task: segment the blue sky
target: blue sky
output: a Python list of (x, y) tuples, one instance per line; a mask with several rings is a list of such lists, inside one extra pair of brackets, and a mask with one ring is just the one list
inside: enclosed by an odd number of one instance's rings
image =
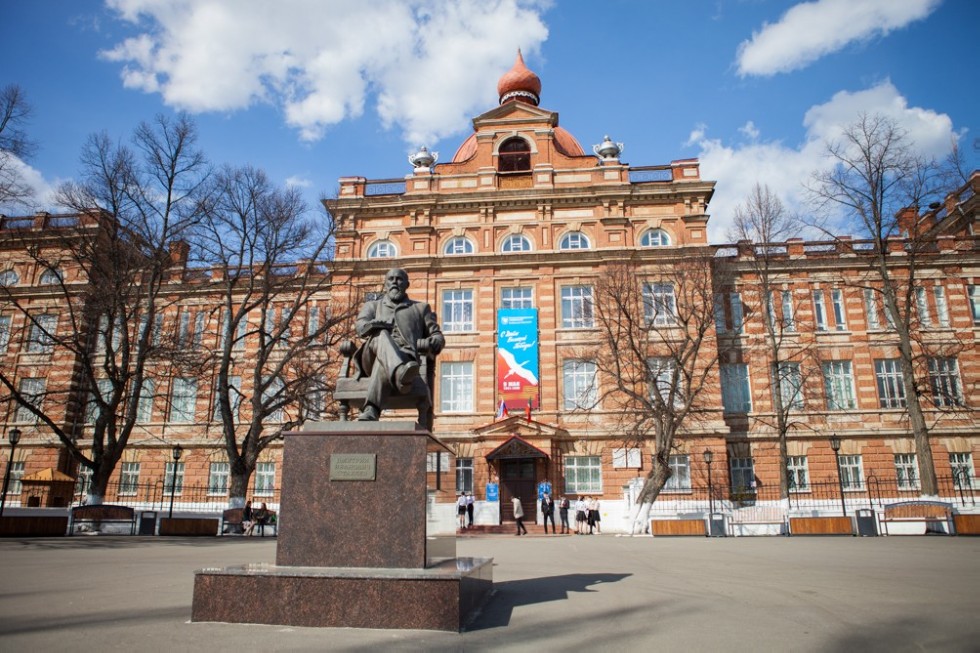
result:
[(756, 182), (768, 183), (791, 208), (805, 210), (799, 184), (823, 163), (823, 142), (863, 112), (884, 112), (901, 124), (925, 154), (940, 155), (957, 138), (971, 168), (980, 167), (980, 95), (974, 77), (980, 2), (973, 0), (691, 0), (683, 3), (654, 0), (279, 0), (271, 2), (256, 0), (36, 0), (5, 3), (0, 31), (1, 85), (19, 84), (36, 109), (28, 130), (41, 146), (24, 171), (38, 189), (40, 206), (50, 209), (50, 189), (77, 174), (79, 152), (88, 135), (101, 130), (124, 139), (139, 122), (160, 113), (188, 110), (198, 123), (201, 145), (213, 163), (263, 167), (277, 182), (302, 186), (311, 204), (336, 190), (339, 176), (400, 177), (411, 171), (405, 156), (423, 143), (447, 160), (472, 129), (470, 119), (496, 105), (496, 83), (522, 47), (527, 65), (542, 78), (541, 107), (560, 112), (560, 122), (589, 150), (607, 134), (626, 145), (622, 160), (632, 165), (654, 165), (692, 156), (702, 159), (702, 175), (719, 183), (711, 207), (711, 240), (722, 243), (734, 207)]

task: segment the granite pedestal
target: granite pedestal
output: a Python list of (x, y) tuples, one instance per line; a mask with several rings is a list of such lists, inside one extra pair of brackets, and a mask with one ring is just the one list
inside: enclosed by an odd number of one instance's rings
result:
[(460, 630), (492, 591), (492, 559), (455, 557), (455, 515), (447, 509), (444, 517), (428, 500), (426, 455), (446, 448), (428, 432), (409, 422), (320, 422), (285, 436), (276, 564), (198, 570), (195, 579), (192, 620), (303, 626)]

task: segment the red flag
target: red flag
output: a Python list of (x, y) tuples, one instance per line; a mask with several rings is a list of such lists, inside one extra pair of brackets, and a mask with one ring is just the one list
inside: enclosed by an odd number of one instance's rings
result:
[(531, 400), (529, 399), (526, 405), (526, 409), (525, 414), (527, 420), (530, 421), (531, 419)]

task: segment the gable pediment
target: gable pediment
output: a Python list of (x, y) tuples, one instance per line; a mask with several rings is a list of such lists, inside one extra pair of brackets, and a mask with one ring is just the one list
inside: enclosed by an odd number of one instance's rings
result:
[(527, 124), (540, 124), (552, 127), (558, 126), (558, 117), (557, 113), (519, 102), (508, 102), (474, 118), (473, 123), (475, 130), (479, 131), (486, 128), (504, 124), (511, 125), (516, 123)]
[(549, 456), (543, 451), (532, 445), (528, 442), (515, 435), (486, 455), (486, 460), (511, 459), (538, 458), (548, 458)]
[(505, 436), (516, 436), (530, 438), (566, 439), (570, 437), (566, 430), (552, 425), (527, 419), (524, 415), (515, 415), (496, 421), (473, 430), (475, 434), (484, 438), (491, 438)]

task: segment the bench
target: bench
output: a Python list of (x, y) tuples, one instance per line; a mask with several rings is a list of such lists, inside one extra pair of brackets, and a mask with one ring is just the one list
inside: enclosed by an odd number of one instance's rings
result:
[[(731, 536), (760, 535), (783, 535), (786, 524), (786, 514), (781, 506), (751, 506), (733, 510), (728, 521), (728, 529)], [(779, 529), (772, 529), (773, 525)]]
[[(243, 533), (243, 508), (231, 508), (223, 511), (219, 530), (219, 534), (239, 534)], [(265, 526), (271, 527), (274, 535), (278, 535), (278, 516), (275, 510), (267, 510), (268, 517), (265, 523), (256, 523), (255, 529), (258, 529), (263, 537), (265, 536)]]
[(854, 535), (854, 526), (851, 517), (845, 516), (829, 516), (825, 517), (789, 517), (789, 531), (791, 535), (840, 535), (849, 536)]
[(650, 519), (650, 531), (653, 536), (667, 537), (668, 536), (694, 536), (705, 537), (707, 533), (704, 519), (694, 519), (684, 518), (682, 519)]
[[(935, 533), (950, 534), (954, 533), (953, 524), (952, 506), (948, 503), (936, 501), (907, 501), (885, 505), (881, 519), (884, 534), (926, 534), (931, 532)], [(890, 525), (893, 532), (889, 532)]]
[[(426, 354), (420, 361), (419, 377), (414, 380), (410, 393), (404, 394), (393, 394), (388, 397), (384, 409), (417, 409), (419, 416), (419, 423), (425, 428), (432, 429), (433, 409), (431, 391), (435, 380), (434, 357)], [(334, 398), (339, 404), (339, 421), (348, 421), (352, 401), (360, 408), (366, 398), (370, 379), (366, 377), (358, 379), (352, 377), (354, 372), (353, 357), (358, 349), (353, 341), (347, 340), (340, 344), (339, 350), (343, 357), (341, 372), (336, 382)]]
[(134, 508), (126, 506), (106, 504), (93, 505), (77, 506), (71, 509), (68, 531), (68, 535), (73, 535), (77, 526), (81, 524), (93, 524), (97, 528), (103, 524), (110, 523), (130, 524), (130, 535), (134, 535), (136, 531), (136, 517)]

